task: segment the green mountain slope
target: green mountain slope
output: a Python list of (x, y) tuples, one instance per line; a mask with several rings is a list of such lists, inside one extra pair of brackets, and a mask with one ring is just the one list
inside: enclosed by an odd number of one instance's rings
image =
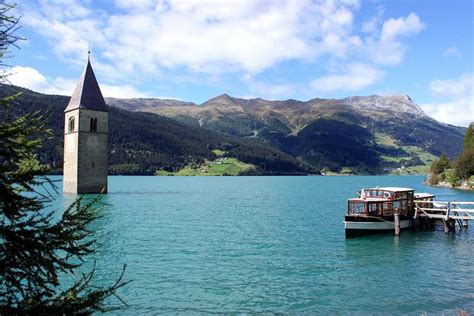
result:
[[(274, 101), (234, 98), (225, 94), (216, 97), (200, 105), (184, 101), (151, 99), (105, 99), (110, 106), (110, 173), (137, 174), (152, 174), (159, 169), (174, 171), (217, 159), (211, 150), (218, 149), (225, 150), (228, 156), (256, 166), (255, 174), (289, 174), (316, 173), (323, 168), (334, 171), (349, 170), (358, 173), (379, 173), (424, 170), (429, 163), (444, 151), (449, 157), (456, 157), (461, 150), (465, 129), (438, 122), (429, 117), (407, 96), (386, 96), (351, 97), (343, 99), (313, 99), (305, 102), (296, 100)], [(37, 110), (50, 113), (50, 125), (55, 131), (55, 138), (46, 144), (40, 158), (59, 169), (62, 164), (62, 133), (63, 123), (62, 110), (68, 101), (67, 97), (45, 95), (10, 86), (1, 86), (1, 95), (8, 95), (18, 91), (24, 92), (18, 101), (17, 110), (21, 112)]]
[[(217, 158), (212, 150), (219, 149), (226, 151), (228, 156), (256, 166), (251, 173), (258, 174), (300, 174), (313, 173), (319, 171), (289, 155), (269, 146), (258, 139), (238, 139), (227, 136), (202, 128), (185, 125), (168, 118), (149, 113), (133, 112), (119, 108), (109, 107), (109, 170), (111, 174), (154, 174), (156, 170), (161, 169), (172, 171), (178, 170), (190, 164), (198, 164), (208, 160), (213, 160)], [(15, 115), (37, 111), (45, 115), (48, 119), (48, 126), (53, 129), (54, 135), (52, 139), (45, 142), (43, 149), (39, 156), (41, 160), (48, 163), (59, 173), (62, 167), (63, 135), (63, 111), (69, 101), (69, 97), (40, 94), (29, 90), (7, 85), (0, 85), (0, 97), (6, 96), (21, 92), (11, 109), (11, 114)]]
[[(146, 106), (140, 106), (136, 100), (125, 100), (115, 99), (108, 101), (113, 106), (127, 108), (132, 104), (134, 110), (156, 113), (176, 119), (190, 126), (198, 126), (225, 134), (243, 138), (261, 139), (283, 151), (317, 168), (329, 168), (336, 171), (346, 167), (365, 172), (386, 172), (410, 166), (422, 166), (430, 162), (426, 157), (439, 156), (443, 151), (450, 157), (456, 157), (462, 149), (462, 140), (465, 129), (438, 122), (428, 116), (407, 96), (385, 96), (351, 97), (343, 99), (314, 99), (304, 102), (295, 100), (271, 101), (260, 99), (246, 99), (234, 98), (224, 94), (211, 99), (200, 105), (182, 102), (171, 104), (159, 100), (147, 99)], [(414, 146), (416, 150), (406, 150)], [(383, 142), (389, 139), (389, 145)]]

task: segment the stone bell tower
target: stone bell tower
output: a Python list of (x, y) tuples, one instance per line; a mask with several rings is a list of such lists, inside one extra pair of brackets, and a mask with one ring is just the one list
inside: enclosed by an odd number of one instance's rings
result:
[(67, 107), (64, 111), (65, 117), (64, 144), (63, 189), (64, 193), (76, 193), (78, 194), (107, 192), (108, 156), (108, 110), (101, 92), (90, 62), (90, 51), (86, 67), (75, 89)]

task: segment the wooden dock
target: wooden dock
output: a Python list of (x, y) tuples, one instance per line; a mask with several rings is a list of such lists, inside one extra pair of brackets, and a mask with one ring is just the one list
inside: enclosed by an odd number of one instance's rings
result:
[(414, 219), (416, 223), (433, 225), (440, 221), (444, 226), (445, 232), (451, 232), (455, 231), (457, 225), (461, 229), (468, 229), (469, 220), (474, 219), (474, 202), (443, 201), (420, 201), (415, 203)]

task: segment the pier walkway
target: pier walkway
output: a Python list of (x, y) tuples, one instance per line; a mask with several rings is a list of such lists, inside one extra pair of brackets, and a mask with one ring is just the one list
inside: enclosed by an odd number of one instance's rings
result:
[(454, 231), (457, 224), (461, 229), (468, 228), (468, 224), (469, 220), (474, 220), (474, 202), (442, 201), (416, 201), (415, 204), (414, 220), (421, 219), (429, 222), (433, 224), (438, 221), (442, 221), (445, 227), (445, 232)]

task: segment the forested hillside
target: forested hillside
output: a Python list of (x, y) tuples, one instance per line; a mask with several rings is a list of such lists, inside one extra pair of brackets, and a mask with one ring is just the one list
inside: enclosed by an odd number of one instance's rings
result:
[[(109, 106), (109, 170), (111, 174), (154, 174), (157, 169), (163, 169), (171, 171), (177, 170), (189, 164), (201, 163), (205, 159), (212, 160), (216, 158), (213, 149), (220, 149), (226, 151), (226, 155), (256, 166), (255, 174), (298, 174), (317, 173), (318, 170), (297, 160), (293, 157), (267, 145), (259, 140), (242, 140), (226, 136), (201, 128), (188, 126), (171, 119), (148, 113), (133, 112)], [(0, 97), (21, 93), (13, 103), (9, 113), (2, 113), (2, 115), (15, 115), (28, 112), (39, 112), (43, 114), (54, 134), (50, 140), (46, 141), (43, 150), (38, 154), (41, 160), (50, 164), (55, 172), (61, 172), (62, 164), (63, 138), (63, 111), (69, 101), (69, 97), (63, 96), (45, 95), (25, 89), (7, 85), (1, 85)]]
[[(242, 162), (255, 165), (256, 169), (248, 172), (259, 174), (305, 174), (325, 171), (368, 174), (393, 172), (412, 173), (427, 172), (430, 164), (443, 152), (449, 157), (456, 157), (462, 150), (464, 128), (452, 126), (438, 122), (429, 117), (407, 96), (389, 96), (351, 97), (339, 100), (327, 99), (315, 99), (304, 102), (295, 100), (271, 101), (260, 99), (242, 99), (221, 95), (199, 105), (183, 101), (151, 99), (106, 99), (110, 109), (109, 151), (110, 174), (154, 174), (155, 170), (176, 171), (190, 165), (198, 166), (204, 162), (216, 159), (213, 149), (223, 150), (226, 156), (236, 158)], [(46, 143), (39, 157), (59, 172), (62, 165), (63, 110), (68, 102), (69, 97), (46, 95), (13, 86), (2, 85), (0, 96), (22, 93), (15, 102), (14, 112), (39, 111), (45, 114), (54, 133), (53, 139)]]
[(449, 125), (438, 122), (425, 114), (422, 110), (410, 97), (402, 95), (386, 96), (349, 97), (342, 99), (314, 99), (306, 101), (289, 100), (271, 101), (259, 98), (253, 99), (234, 98), (224, 93), (199, 105), (187, 102), (152, 99), (108, 99), (109, 103), (117, 107), (160, 114), (173, 118), (189, 126), (200, 127), (244, 139), (250, 138), (264, 140), (273, 146), (319, 169), (329, 169), (333, 171), (350, 170), (357, 173), (410, 172), (426, 172), (430, 163), (443, 152), (450, 157), (456, 157), (462, 150), (464, 128)]

